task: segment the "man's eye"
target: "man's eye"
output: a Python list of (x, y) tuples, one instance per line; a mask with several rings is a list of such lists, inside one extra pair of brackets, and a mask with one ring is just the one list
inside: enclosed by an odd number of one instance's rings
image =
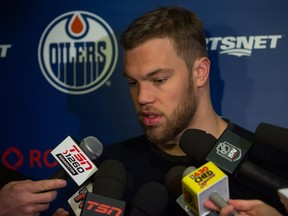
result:
[(154, 84), (159, 85), (160, 85), (166, 82), (168, 80), (165, 78), (160, 78), (162, 79), (157, 79), (153, 80)]
[(137, 86), (137, 82), (135, 81), (128, 81), (130, 87), (134, 87)]

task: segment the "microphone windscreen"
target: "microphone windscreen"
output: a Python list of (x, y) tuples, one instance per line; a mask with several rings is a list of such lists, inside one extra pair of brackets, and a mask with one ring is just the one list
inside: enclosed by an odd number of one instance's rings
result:
[(184, 177), (189, 174), (195, 171), (196, 169), (196, 167), (192, 166), (190, 166), (186, 168), (183, 173), (183, 177)]
[(255, 133), (255, 140), (261, 143), (279, 150), (284, 152), (288, 153), (288, 128), (281, 127), (266, 123), (260, 123), (257, 127)]
[(182, 135), (180, 138), (179, 143), (180, 148), (192, 159), (197, 161), (201, 161), (205, 160), (205, 157), (217, 141), (217, 140), (213, 135), (209, 134), (202, 130), (196, 129), (187, 129)]
[(95, 137), (91, 136), (88, 136), (81, 141), (80, 146), (80, 147), (88, 158), (91, 160), (95, 160), (97, 158), (102, 154), (103, 150), (103, 146), (101, 142)]
[(168, 194), (167, 190), (165, 186), (157, 182), (149, 182), (145, 184), (137, 191), (137, 192), (135, 196), (132, 201), (132, 205), (133, 207), (129, 215), (130, 216), (160, 216), (164, 215), (164, 213), (167, 207), (168, 203)]
[(168, 171), (165, 177), (165, 185), (170, 193), (175, 197), (178, 198), (182, 193), (182, 186), (181, 182), (183, 177), (183, 173), (186, 169), (186, 167), (184, 166), (179, 165), (172, 168)]
[(126, 170), (124, 166), (120, 161), (110, 159), (101, 163), (101, 164), (95, 174), (94, 179), (93, 189), (93, 193), (111, 198), (121, 200), (124, 196), (126, 184)]

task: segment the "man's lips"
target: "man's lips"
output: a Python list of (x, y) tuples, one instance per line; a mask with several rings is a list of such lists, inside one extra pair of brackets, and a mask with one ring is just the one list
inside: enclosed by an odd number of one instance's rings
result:
[(141, 111), (140, 116), (144, 125), (147, 126), (155, 126), (159, 124), (162, 117), (162, 115), (152, 112), (142, 112)]

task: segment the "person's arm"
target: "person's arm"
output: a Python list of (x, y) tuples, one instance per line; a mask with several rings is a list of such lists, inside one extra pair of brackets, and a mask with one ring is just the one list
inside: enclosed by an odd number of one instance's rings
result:
[(56, 189), (62, 188), (66, 186), (67, 182), (64, 180), (56, 179), (51, 180), (47, 180), (33, 181), (31, 180), (15, 181), (10, 182), (2, 187), (0, 190), (0, 216), (14, 215), (15, 216), (19, 215), (24, 216), (36, 215), (43, 211), (47, 210), (51, 201), (55, 199), (57, 195)]
[(240, 213), (237, 215), (242, 216), (282, 216), (282, 214), (276, 210), (276, 209), (269, 205), (259, 200), (233, 200), (231, 199), (227, 201), (228, 203), (229, 204), (220, 210), (211, 202), (213, 201), (207, 200), (204, 202), (204, 206), (209, 209), (219, 211), (220, 215), (221, 216), (230, 216), (234, 209), (235, 209)]

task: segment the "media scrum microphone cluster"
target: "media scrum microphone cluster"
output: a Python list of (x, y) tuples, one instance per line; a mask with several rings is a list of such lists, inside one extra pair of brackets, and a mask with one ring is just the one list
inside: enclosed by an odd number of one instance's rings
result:
[[(80, 188), (76, 192), (68, 201), (76, 216), (99, 216), (110, 215), (121, 216), (125, 215), (134, 216), (162, 216), (167, 208), (168, 202), (168, 193), (165, 186), (157, 182), (149, 182), (142, 186), (136, 193), (132, 202), (127, 209), (127, 203), (123, 200), (127, 183), (127, 176), (125, 166), (119, 161), (110, 159), (105, 161), (100, 164), (98, 169), (92, 161), (98, 158), (103, 153), (103, 144), (96, 138), (91, 136), (86, 138), (81, 141), (80, 146), (70, 135), (55, 148), (50, 152), (61, 166), (53, 175), (51, 178), (60, 178), (65, 179), (70, 176)], [(87, 181), (94, 173), (94, 182)]]
[(121, 216), (125, 215), (132, 216), (162, 216), (167, 208), (168, 202), (168, 193), (164, 185), (157, 182), (149, 182), (143, 185), (136, 193), (131, 203), (127, 204), (124, 200), (125, 190), (127, 186), (126, 170), (123, 164), (119, 161), (110, 159), (105, 161), (100, 165), (98, 170), (95, 174), (92, 192), (88, 192), (80, 215), (83, 216), (102, 216), (106, 215), (117, 216)]
[[(268, 171), (252, 163), (247, 160), (247, 156), (249, 151), (253, 145), (251, 142), (228, 130), (225, 130), (218, 140), (210, 134), (208, 134), (204, 131), (196, 129), (187, 129), (183, 134), (180, 139), (179, 145), (185, 153), (193, 159), (201, 162), (204, 161), (211, 161), (217, 165), (220, 168), (230, 175), (236, 178), (239, 176), (242, 176), (252, 181), (256, 182), (265, 187), (276, 191), (280, 188), (284, 188), (288, 187), (288, 181), (275, 175)], [(194, 151), (194, 149), (199, 149), (198, 151)]]
[[(252, 147), (252, 143), (245, 139), (227, 130), (222, 134), (218, 140), (210, 134), (208, 134), (204, 131), (196, 129), (189, 129), (185, 131), (180, 139), (179, 145), (185, 153), (193, 159), (199, 162), (205, 161), (209, 161), (206, 165), (211, 162), (215, 163), (218, 166), (210, 168), (216, 170), (220, 168), (230, 175), (237, 178), (240, 175), (258, 183), (267, 188), (272, 189), (280, 194), (282, 199), (284, 199), (283, 204), (287, 200), (284, 195), (288, 184), (287, 180), (281, 178), (257, 166), (246, 160), (247, 154)], [(210, 185), (207, 189), (209, 196), (206, 193), (204, 198), (202, 192), (204, 191), (198, 190), (197, 192), (197, 186), (193, 185), (197, 181), (201, 183), (202, 180), (207, 179), (209, 180), (213, 176), (212, 171), (203, 172), (208, 169), (207, 165), (206, 168), (201, 167), (193, 173), (188, 175), (184, 174), (182, 181), (183, 189), (183, 194), (177, 200), (181, 207), (186, 211), (188, 215), (208, 215), (209, 213), (203, 206), (203, 200), (208, 199), (208, 198), (216, 204), (220, 208), (228, 204), (224, 201), (228, 199), (227, 192), (226, 189), (217, 191), (216, 183)], [(228, 177), (226, 182), (221, 182), (228, 187)], [(201, 173), (201, 178), (197, 178)], [(237, 211), (233, 213), (237, 216)], [(283, 193), (278, 192), (283, 188), (281, 191)]]

